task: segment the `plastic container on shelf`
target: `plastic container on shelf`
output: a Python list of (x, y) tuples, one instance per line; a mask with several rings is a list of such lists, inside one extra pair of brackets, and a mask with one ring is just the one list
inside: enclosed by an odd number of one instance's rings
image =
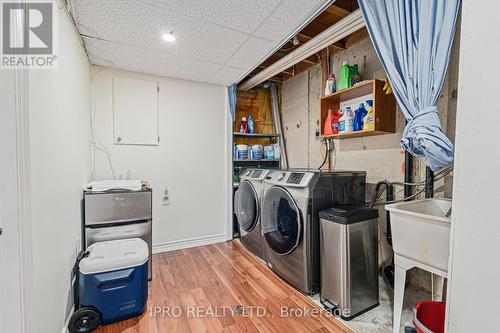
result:
[(263, 158), (266, 159), (270, 160), (274, 159), (274, 149), (273, 145), (267, 145), (269, 146), (264, 146), (263, 151)]
[(445, 321), (446, 303), (442, 302), (422, 301), (415, 304), (413, 315), (413, 321), (416, 329), (418, 333), (445, 333)]
[(336, 92), (336, 79), (335, 74), (331, 73), (331, 75), (330, 73), (326, 82), (325, 91), (325, 96), (327, 96), (335, 92)]
[(353, 125), (353, 130), (356, 131), (360, 131), (364, 129), (363, 124), (364, 126), (363, 121), (364, 117), (367, 115), (367, 111), (364, 106), (364, 103), (360, 103), (358, 108), (355, 112), (354, 120)]
[(374, 128), (374, 117), (373, 100), (368, 100), (366, 101), (367, 109), (367, 113), (365, 117), (363, 119), (363, 130), (373, 130)]
[(329, 108), (328, 111), (327, 116), (324, 123), (324, 129), (323, 134), (326, 135), (330, 135), (334, 134), (334, 131), (333, 126), (336, 119), (338, 123), (338, 117), (335, 116), (335, 111), (331, 108)]
[(235, 158), (238, 160), (244, 160), (248, 159), (248, 145), (244, 144), (239, 144), (237, 145), (236, 146), (236, 154)]
[(351, 108), (352, 107), (346, 107), (344, 112), (342, 116), (339, 120), (339, 132), (342, 133), (352, 132), (353, 130), (354, 114)]
[(263, 146), (261, 145), (252, 145), (251, 152), (251, 159), (255, 160), (259, 160), (263, 158)]
[(248, 124), (247, 119), (246, 117), (242, 117), (240, 128), (240, 132), (243, 133), (248, 133)]
[(253, 134), (254, 134), (254, 123), (253, 116), (250, 114), (249, 114), (247, 122), (248, 128), (248, 133)]

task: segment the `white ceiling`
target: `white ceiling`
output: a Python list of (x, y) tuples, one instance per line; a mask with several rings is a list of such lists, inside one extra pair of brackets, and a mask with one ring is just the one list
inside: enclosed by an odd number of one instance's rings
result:
[[(82, 37), (93, 64), (133, 71), (224, 85), (234, 83), (256, 66), (277, 46), (320, 9), (332, 0), (80, 0), (73, 0), (72, 9), (80, 34), (93, 37)], [(160, 36), (173, 30), (177, 40), (172, 43), (165, 42)]]

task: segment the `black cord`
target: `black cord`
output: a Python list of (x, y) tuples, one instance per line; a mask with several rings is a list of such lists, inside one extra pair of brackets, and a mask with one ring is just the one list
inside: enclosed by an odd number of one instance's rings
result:
[(326, 153), (324, 159), (322, 163), (318, 168), (318, 170), (321, 170), (322, 168), (325, 164), (329, 156), (329, 149), (328, 145), (325, 140), (326, 149)]

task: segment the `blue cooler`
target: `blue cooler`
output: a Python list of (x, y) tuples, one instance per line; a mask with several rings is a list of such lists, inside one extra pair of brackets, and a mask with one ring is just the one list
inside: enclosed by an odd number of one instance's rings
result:
[(147, 244), (139, 238), (127, 239), (99, 242), (89, 246), (87, 250), (89, 254), (80, 261), (79, 268), (79, 281), (80, 303), (82, 307), (93, 307), (100, 312), (102, 325), (143, 314), (148, 296), (148, 261), (149, 253)]

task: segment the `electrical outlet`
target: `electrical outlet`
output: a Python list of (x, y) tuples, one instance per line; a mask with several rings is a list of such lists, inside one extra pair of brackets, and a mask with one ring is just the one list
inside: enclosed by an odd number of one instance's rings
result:
[(162, 205), (164, 206), (168, 206), (170, 205), (170, 201), (168, 188), (164, 188), (163, 192)]

